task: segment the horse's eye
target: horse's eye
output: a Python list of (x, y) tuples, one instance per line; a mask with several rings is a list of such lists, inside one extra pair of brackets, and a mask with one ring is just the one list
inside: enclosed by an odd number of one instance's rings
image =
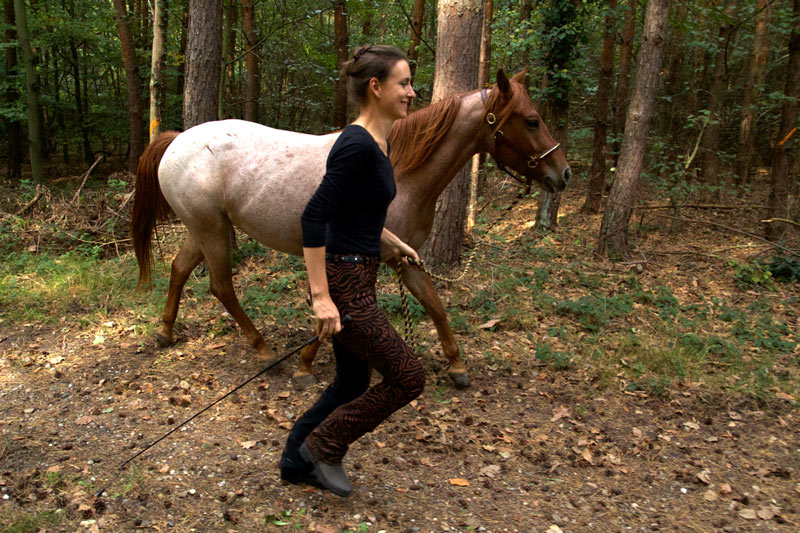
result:
[(526, 121), (527, 126), (532, 129), (538, 128), (539, 126), (539, 120), (537, 119), (530, 119)]

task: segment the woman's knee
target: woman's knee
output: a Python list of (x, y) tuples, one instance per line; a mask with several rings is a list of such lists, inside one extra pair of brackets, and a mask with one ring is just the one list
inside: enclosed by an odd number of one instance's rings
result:
[(402, 381), (402, 388), (404, 392), (405, 399), (409, 402), (420, 396), (424, 389), (426, 378), (421, 364), (414, 370), (416, 371), (407, 374)]

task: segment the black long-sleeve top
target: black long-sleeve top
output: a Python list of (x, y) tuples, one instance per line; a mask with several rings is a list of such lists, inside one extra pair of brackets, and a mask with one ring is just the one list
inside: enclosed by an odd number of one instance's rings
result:
[(326, 172), (320, 185), (306, 206), (301, 218), (304, 248), (325, 246), (328, 253), (379, 256), (381, 249), (380, 239), (388, 207), (397, 192), (390, 160), (381, 150), (369, 132), (361, 126), (349, 125), (342, 132), (328, 155)]

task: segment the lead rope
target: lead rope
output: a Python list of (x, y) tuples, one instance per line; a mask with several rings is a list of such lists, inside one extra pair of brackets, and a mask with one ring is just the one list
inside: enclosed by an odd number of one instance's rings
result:
[[(402, 279), (402, 271), (403, 265), (401, 262), (396, 272), (401, 302), (401, 310), (404, 322), (403, 329), (403, 335), (408, 345), (414, 347), (416, 336), (413, 327), (413, 322), (408, 301), (408, 297)], [(410, 265), (417, 268), (435, 280), (449, 284), (457, 283), (464, 279), (472, 267), (478, 248), (482, 243), (478, 240), (468, 256), (463, 272), (455, 278), (449, 278), (432, 272), (425, 264), (424, 260), (416, 260), (408, 256), (404, 257)], [(525, 193), (519, 192), (509, 205), (505, 212), (498, 216), (496, 220), (486, 228), (486, 233), (503, 220), (527, 193), (527, 189)]]

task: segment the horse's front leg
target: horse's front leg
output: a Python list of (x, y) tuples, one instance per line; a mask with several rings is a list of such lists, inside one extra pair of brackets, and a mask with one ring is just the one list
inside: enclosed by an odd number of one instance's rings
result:
[(431, 277), (418, 269), (410, 267), (404, 267), (401, 271), (401, 276), (403, 281), (413, 295), (419, 300), (434, 323), (441, 343), (444, 354), (449, 364), (448, 374), (457, 388), (464, 388), (469, 386), (470, 380), (466, 366), (460, 355), (460, 352), (453, 333), (449, 325), (447, 315), (443, 305), (434, 287)]
[(299, 366), (293, 375), (293, 379), (299, 386), (304, 386), (316, 383), (316, 379), (312, 373), (311, 365), (316, 356), (320, 346), (320, 342), (317, 341), (302, 349), (300, 353), (300, 362)]

